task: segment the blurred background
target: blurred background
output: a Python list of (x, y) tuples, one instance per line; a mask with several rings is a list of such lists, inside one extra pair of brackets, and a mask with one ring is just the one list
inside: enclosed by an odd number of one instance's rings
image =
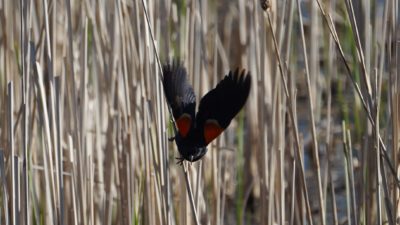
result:
[[(285, 0), (281, 1), (239, 0), (204, 1), (198, 0), (121, 0), (112, 1), (78, 0), (2, 0), (0, 7), (0, 224), (217, 224), (269, 224), (397, 224), (400, 219), (399, 196), (399, 163), (400, 125), (399, 119), (400, 25), (400, 3), (395, 0), (362, 1), (342, 0)], [(160, 65), (176, 58), (180, 59), (186, 68), (198, 100), (218, 83), (229, 71), (239, 67), (251, 71), (252, 89), (246, 105), (223, 134), (208, 146), (208, 152), (201, 161), (181, 166), (176, 164), (179, 154), (174, 143), (167, 142), (174, 134), (161, 83)]]

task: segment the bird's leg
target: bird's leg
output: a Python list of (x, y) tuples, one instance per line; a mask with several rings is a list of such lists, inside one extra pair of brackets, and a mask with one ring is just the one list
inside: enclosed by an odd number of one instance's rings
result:
[(168, 141), (173, 142), (175, 140), (175, 136), (173, 137), (168, 138)]
[(181, 155), (180, 157), (176, 157), (176, 160), (178, 160), (176, 164), (181, 165), (182, 167), (184, 159)]

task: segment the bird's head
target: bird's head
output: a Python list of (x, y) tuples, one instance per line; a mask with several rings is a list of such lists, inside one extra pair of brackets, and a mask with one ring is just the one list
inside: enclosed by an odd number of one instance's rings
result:
[(182, 157), (186, 160), (192, 162), (194, 162), (200, 159), (205, 155), (207, 151), (207, 147), (192, 147), (188, 148), (186, 147), (182, 149), (178, 148), (179, 151)]
[(197, 146), (197, 145), (180, 138), (181, 137), (176, 137), (175, 140), (180, 154), (183, 159), (192, 162), (194, 162), (200, 159), (205, 155), (207, 151), (207, 147), (205, 146)]

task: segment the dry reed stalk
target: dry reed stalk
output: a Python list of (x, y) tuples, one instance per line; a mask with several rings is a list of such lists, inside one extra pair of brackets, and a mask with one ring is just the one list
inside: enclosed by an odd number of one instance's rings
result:
[[(199, 224), (199, 222), (194, 201), (192, 192), (189, 179), (188, 170), (183, 167), (184, 172), (185, 176), (186, 185), (188, 193), (192, 211), (194, 218), (195, 221), (197, 225)], [(149, 16), (148, 15), (146, 6), (144, 1), (142, 1), (142, 4), (143, 8), (146, 18), (149, 32), (151, 37), (153, 49), (156, 56), (158, 67), (159, 65), (160, 72), (162, 71), (161, 64), (157, 51), (155, 46), (153, 33), (151, 28), (151, 24), (149, 20)], [(175, 122), (173, 122), (174, 132), (175, 135), (176, 133), (176, 127)], [(172, 115), (171, 113), (171, 109), (169, 109), (170, 115)], [(161, 77), (162, 79), (162, 75), (161, 73)]]
[(19, 225), (20, 223), (20, 216), (21, 218), (20, 209), (20, 174), (19, 158), (16, 156), (14, 156), (12, 160), (13, 160), (13, 167), (14, 165), (13, 171), (15, 173), (11, 175), (13, 176), (12, 183), (14, 189), (15, 187), (15, 190), (13, 190), (14, 194), (14, 202), (15, 204), (13, 206), (13, 224)]
[[(269, 2), (271, 8), (265, 15), (259, 6), (259, 1), (216, 2), (196, 1), (187, 2), (173, 1), (83, 1), (81, 5), (71, 1), (20, 1), (0, 3), (0, 59), (0, 116), (0, 138), (5, 144), (0, 149), (0, 224), (37, 224), (44, 223), (75, 224), (208, 224), (307, 224), (322, 222), (337, 224), (346, 219), (346, 207), (341, 200), (344, 196), (342, 181), (335, 158), (342, 148), (337, 127), (344, 117), (353, 143), (346, 143), (346, 169), (349, 210), (347, 221), (366, 224), (393, 224), (399, 214), (398, 179), (395, 175), (398, 165), (398, 61), (398, 1), (388, 1), (380, 5), (366, 3), (361, 6), (354, 2), (329, 2), (332, 8), (327, 15), (319, 1), (315, 2), (322, 14), (324, 24), (319, 21), (316, 8), (310, 8), (311, 18), (303, 10), (310, 5), (305, 2), (300, 17), (305, 21), (298, 31), (294, 0)], [(178, 56), (184, 61), (196, 92), (203, 93), (215, 86), (228, 69), (239, 65), (250, 70), (253, 77), (252, 92), (245, 111), (211, 147), (204, 160), (191, 166), (186, 175), (171, 161), (174, 149), (169, 150), (166, 105), (162, 92), (160, 60)], [(324, 166), (325, 158), (321, 157), (321, 167), (310, 167), (309, 154), (303, 151), (308, 143), (316, 150), (326, 148), (328, 165)], [(359, 116), (357, 103), (347, 118), (339, 112), (345, 107), (339, 103), (337, 89), (342, 92), (347, 104), (360, 101), (367, 117)], [(324, 203), (315, 211), (310, 207), (322, 199)], [(306, 79), (299, 75), (305, 66), (309, 68)], [(13, 85), (12, 108), (8, 85), (11, 81)], [(308, 196), (312, 191), (319, 194), (318, 200)], [(370, 124), (363, 131), (357, 123)], [(357, 83), (358, 68), (360, 68), (361, 82)], [(360, 134), (370, 139), (361, 143)], [(311, 121), (310, 127), (303, 127), (304, 121)], [(327, 137), (318, 147), (317, 139)], [(354, 47), (353, 55), (348, 55), (348, 49)], [(372, 140), (379, 151), (372, 150)], [(353, 100), (352, 92), (361, 100)], [(350, 80), (344, 81), (343, 71)], [(361, 165), (356, 164), (361, 154)], [(338, 60), (333, 51), (338, 50)], [(311, 100), (308, 106), (304, 98)], [(318, 183), (309, 182), (310, 178)]]
[[(363, 95), (359, 86), (352, 74), (349, 63), (347, 61), (344, 54), (343, 49), (337, 34), (336, 29), (334, 25), (332, 17), (326, 13), (324, 9), (323, 9), (319, 0), (316, 0), (323, 16), (328, 26), (330, 33), (333, 37), (340, 56), (345, 66), (347, 73), (346, 73), (350, 79), (352, 84), (353, 84), (357, 94), (362, 103), (362, 105), (373, 128), (376, 129), (376, 126), (367, 102), (365, 101), (366, 97)], [(399, 179), (396, 178), (396, 174), (395, 169), (392, 164), (388, 155), (386, 147), (380, 135), (379, 137), (380, 145), (381, 146), (380, 151), (382, 152), (382, 156), (386, 161), (393, 176), (396, 180), (397, 185), (399, 186)], [(369, 95), (366, 99), (368, 100)]]
[(23, 155), (23, 192), (22, 190), (23, 199), (22, 203), (23, 207), (23, 218), (25, 224), (30, 224), (29, 217), (30, 219), (30, 215), (29, 186), (29, 178), (28, 173), (29, 169), (28, 154), (28, 148), (27, 144), (28, 140), (29, 101), (29, 79), (28, 75), (30, 71), (30, 51), (29, 45), (30, 41), (30, 36), (27, 31), (27, 26), (28, 4), (21, 0), (20, 3), (20, 8), (21, 36), (21, 61), (22, 83), (22, 96), (23, 118), (23, 126), (21, 126), (22, 133)]
[(59, 201), (59, 224), (63, 225), (64, 223), (64, 214), (65, 216), (64, 207), (65, 207), (64, 192), (65, 187), (64, 186), (64, 182), (63, 175), (64, 177), (63, 162), (63, 154), (61, 145), (63, 125), (61, 120), (63, 107), (62, 108), (63, 102), (60, 98), (64, 92), (63, 84), (63, 80), (59, 77), (58, 76), (55, 80), (56, 104), (56, 112), (57, 140), (58, 140), (56, 148), (57, 150), (57, 162), (58, 167), (57, 169), (58, 173), (59, 191), (59, 197), (58, 195)]
[[(331, 132), (332, 126), (331, 128), (333, 122), (331, 118), (332, 116), (332, 95), (331, 91), (328, 92), (327, 108), (327, 112), (326, 119), (327, 117), (326, 137), (325, 146), (326, 144), (327, 160), (328, 165), (327, 167), (328, 173), (328, 177), (329, 181), (328, 182), (331, 190), (330, 194), (331, 198), (332, 211), (333, 219), (333, 224), (336, 225), (338, 224), (338, 217), (336, 199), (335, 191), (335, 187), (333, 179), (333, 166), (331, 160), (333, 156), (332, 151), (335, 151), (332, 148), (332, 136)], [(336, 72), (336, 67), (334, 63), (334, 59), (336, 55), (334, 49), (334, 44), (331, 36), (329, 36), (328, 45), (328, 71), (329, 77), (328, 75), (327, 86), (329, 90), (332, 86), (332, 78)], [(331, 13), (336, 10), (336, 1), (331, 1), (331, 4), (329, 6), (329, 12)], [(327, 200), (327, 194), (325, 198)]]
[[(318, 192), (319, 199), (320, 219), (320, 223), (324, 225), (326, 224), (325, 207), (325, 201), (323, 197), (323, 193), (322, 186), (320, 166), (319, 153), (315, 124), (314, 109), (314, 101), (316, 97), (313, 93), (312, 89), (314, 89), (314, 94), (316, 91), (314, 87), (311, 83), (310, 73), (308, 63), (307, 50), (305, 40), (304, 29), (301, 8), (299, 0), (297, 0), (297, 8), (299, 17), (300, 29), (303, 51), (303, 55), (305, 63), (306, 77), (306, 82), (308, 98), (308, 103), (310, 119), (312, 139), (312, 147), (314, 155), (317, 172)], [(315, 53), (311, 55), (311, 60), (317, 61), (313, 58)], [(313, 41), (313, 33), (312, 33), (311, 41)], [(313, 70), (317, 70), (315, 64)], [(311, 48), (312, 53), (314, 48)], [(316, 25), (312, 24), (311, 26)], [(313, 30), (314, 28), (310, 28)], [(310, 7), (314, 8), (313, 6)]]
[(54, 184), (53, 170), (52, 144), (50, 134), (49, 116), (47, 107), (46, 103), (45, 90), (43, 83), (43, 72), (39, 63), (37, 61), (34, 68), (36, 88), (38, 92), (39, 100), (39, 116), (41, 121), (43, 132), (44, 133), (43, 137), (46, 137), (44, 141), (42, 138), (43, 150), (43, 159), (45, 178), (46, 200), (46, 205), (48, 210), (50, 214), (49, 221), (54, 221), (54, 205), (56, 200), (54, 188), (56, 188)]
[(312, 220), (308, 194), (306, 182), (304, 174), (304, 166), (303, 161), (301, 155), (301, 151), (299, 138), (297, 130), (297, 126), (295, 120), (294, 112), (293, 103), (289, 97), (289, 93), (288, 89), (285, 75), (283, 71), (283, 65), (281, 61), (280, 53), (279, 53), (274, 32), (272, 28), (272, 24), (270, 16), (268, 12), (267, 11), (268, 20), (269, 24), (270, 24), (272, 36), (274, 41), (274, 45), (277, 59), (278, 59), (278, 66), (280, 71), (280, 75), (284, 87), (284, 91), (289, 104), (289, 113), (291, 120), (292, 126), (295, 128), (292, 130), (294, 134), (292, 135), (295, 137), (296, 147), (295, 145), (296, 153), (296, 159), (299, 160), (300, 172), (303, 190), (304, 197), (306, 202), (306, 206), (308, 221), (311, 225), (313, 223)]
[(8, 126), (9, 147), (11, 151), (11, 155), (9, 159), (11, 160), (11, 173), (12, 177), (14, 177), (11, 182), (11, 191), (12, 211), (11, 209), (12, 215), (12, 223), (17, 223), (17, 219), (19, 218), (17, 214), (18, 206), (19, 202), (16, 201), (17, 188), (15, 185), (14, 179), (15, 179), (19, 178), (16, 175), (15, 169), (16, 167), (14, 157), (16, 156), (15, 152), (14, 141), (14, 121), (13, 112), (14, 108), (13, 87), (13, 82), (9, 82), (8, 85), (7, 91), (8, 99)]
[(5, 220), (4, 224), (8, 225), (10, 224), (9, 217), (9, 212), (7, 204), (8, 196), (7, 185), (6, 187), (7, 182), (6, 181), (4, 161), (4, 150), (2, 149), (0, 149), (0, 172), (2, 184), (2, 186), (1, 188), (3, 192), (2, 198), (4, 210), (4, 220)]

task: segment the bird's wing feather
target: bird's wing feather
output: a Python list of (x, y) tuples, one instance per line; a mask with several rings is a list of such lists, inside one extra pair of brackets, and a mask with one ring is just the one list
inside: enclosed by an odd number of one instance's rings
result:
[(167, 101), (170, 106), (172, 110), (173, 115), (178, 127), (179, 132), (184, 138), (188, 133), (193, 123), (195, 116), (196, 98), (192, 87), (189, 83), (187, 79), (187, 74), (186, 70), (183, 66), (179, 61), (173, 61), (172, 64), (168, 63), (163, 66), (163, 86)]
[(206, 94), (201, 100), (199, 106), (199, 110), (196, 116), (196, 126), (203, 128), (205, 141), (207, 144), (217, 137), (223, 130), (227, 128), (231, 121), (244, 105), (250, 92), (251, 80), (249, 73), (245, 74), (245, 70), (239, 72), (238, 68), (235, 72), (229, 72), (229, 74), (225, 76), (223, 80), (219, 82), (217, 86)]

